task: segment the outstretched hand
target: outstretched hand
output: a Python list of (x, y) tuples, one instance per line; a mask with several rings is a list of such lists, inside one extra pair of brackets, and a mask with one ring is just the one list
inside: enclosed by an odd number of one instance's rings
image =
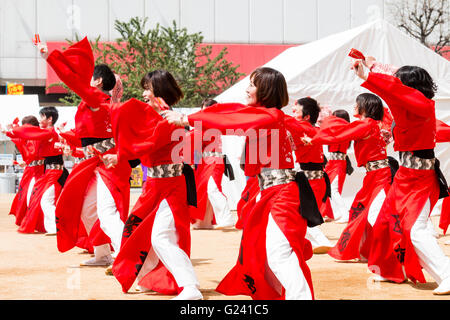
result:
[(187, 116), (178, 112), (170, 110), (165, 110), (161, 112), (161, 114), (170, 124), (174, 124), (182, 127), (185, 126), (189, 125), (188, 121)]
[(362, 60), (356, 60), (352, 63), (351, 67), (355, 72), (356, 75), (360, 78), (364, 80), (367, 80), (367, 76), (365, 73), (364, 66), (362, 62)]

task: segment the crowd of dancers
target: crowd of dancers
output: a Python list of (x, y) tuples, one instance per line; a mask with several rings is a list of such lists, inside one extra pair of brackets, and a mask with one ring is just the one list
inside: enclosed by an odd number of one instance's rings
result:
[[(119, 77), (105, 64), (95, 65), (89, 40), (85, 38), (62, 51), (56, 50), (49, 53), (45, 45), (38, 44), (40, 53), (62, 81), (82, 99), (75, 116), (75, 129), (65, 130), (65, 124), (57, 125), (58, 111), (53, 107), (44, 107), (39, 112), (39, 118), (28, 116), (2, 129), (16, 145), (23, 158), (24, 172), (10, 210), (21, 233), (42, 232), (49, 236), (56, 235), (58, 251), (65, 252), (77, 246), (93, 254), (92, 258), (81, 262), (82, 266), (105, 266), (107, 275), (115, 277), (126, 293), (136, 283), (135, 289), (142, 292), (154, 291), (184, 300), (202, 299), (199, 282), (190, 259), (191, 229), (212, 229), (235, 228), (242, 230), (242, 237), (235, 265), (220, 282), (216, 291), (226, 295), (247, 295), (255, 299), (314, 299), (313, 281), (307, 262), (314, 254), (327, 253), (336, 260), (356, 260), (366, 263), (378, 281), (403, 282), (407, 280), (426, 282), (422, 268), (439, 284), (433, 293), (439, 295), (450, 294), (450, 261), (438, 244), (429, 216), (439, 198), (443, 198), (439, 227), (446, 232), (450, 219), (449, 190), (434, 153), (435, 144), (450, 142), (450, 127), (435, 117), (434, 94), (437, 88), (426, 70), (415, 66), (397, 67), (381, 63), (370, 57), (352, 60), (351, 70), (369, 92), (355, 96), (354, 122), (346, 110), (335, 110), (325, 117), (318, 102), (310, 96), (296, 100), (290, 117), (281, 110), (289, 101), (286, 81), (279, 71), (264, 66), (252, 72), (247, 90), (247, 104), (204, 101), (201, 110), (188, 116), (171, 110), (183, 97), (182, 89), (169, 71), (157, 70), (146, 73), (140, 82), (144, 102), (134, 99), (121, 102), (122, 84)], [(246, 137), (240, 166), (248, 180), (237, 205), (237, 221), (231, 212), (221, 186), (224, 174), (232, 181), (235, 173), (221, 147), (221, 136), (230, 133)], [(346, 176), (354, 171), (346, 152), (353, 145), (357, 165), (366, 171), (361, 187), (347, 210), (342, 196)], [(129, 210), (131, 169), (140, 164), (146, 168), (147, 178), (136, 204)], [(332, 245), (320, 228), (324, 220), (347, 224), (336, 245)], [(71, 155), (76, 160), (70, 174), (64, 166), (63, 155)], [(398, 160), (386, 153), (390, 142), (399, 153)], [(328, 159), (324, 158), (323, 146), (328, 146)]]

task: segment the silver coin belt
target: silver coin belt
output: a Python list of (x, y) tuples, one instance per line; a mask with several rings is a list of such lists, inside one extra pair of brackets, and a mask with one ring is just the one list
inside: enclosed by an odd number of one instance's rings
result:
[(262, 168), (261, 172), (257, 175), (259, 183), (260, 189), (261, 191), (270, 187), (274, 186), (288, 183), (295, 180), (296, 172), (292, 169), (282, 169)]
[(338, 152), (330, 152), (329, 155), (328, 159), (331, 160), (346, 160), (346, 154)]
[(376, 170), (387, 167), (389, 167), (389, 164), (388, 159), (384, 159), (380, 160), (370, 161), (365, 164), (365, 168), (367, 172), (368, 172)]
[(413, 153), (408, 151), (406, 152), (400, 152), (400, 165), (404, 167), (412, 169), (425, 170), (434, 170), (435, 168), (435, 158), (431, 159), (425, 159), (417, 157), (412, 154)]
[(182, 170), (183, 168), (183, 164), (164, 164), (159, 166), (151, 167), (147, 168), (147, 177), (154, 178), (160, 178), (175, 177), (180, 176), (183, 174)]

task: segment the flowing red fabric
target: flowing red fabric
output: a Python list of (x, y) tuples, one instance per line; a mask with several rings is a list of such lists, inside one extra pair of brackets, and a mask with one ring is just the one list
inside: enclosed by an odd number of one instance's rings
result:
[(27, 195), (30, 183), (34, 176), (36, 182), (44, 173), (44, 165), (38, 165), (40, 166), (26, 167), (24, 170), (19, 186), (18, 192), (15, 198), (16, 199), (16, 204), (14, 209), (14, 213), (16, 218), (15, 222), (17, 226), (20, 226), (24, 218), (27, 213), (28, 206), (27, 205)]
[(442, 121), (437, 119), (436, 122), (436, 142), (440, 143), (443, 142), (450, 142), (450, 126), (445, 123)]
[[(441, 213), (440, 217), (439, 226), (442, 230), (445, 235), (450, 223), (450, 197), (443, 198)], [(439, 143), (446, 142), (450, 142), (450, 126), (442, 121), (437, 119), (436, 122), (436, 141)]]
[(308, 283), (313, 299), (314, 297), (311, 274), (306, 262), (312, 257), (312, 248), (310, 242), (305, 239), (306, 229), (306, 222), (299, 213), (299, 199), (298, 188), (295, 182), (271, 187), (261, 192), (261, 198), (253, 207), (249, 213), (243, 230), (238, 260), (236, 264), (219, 284), (216, 291), (226, 295), (247, 295), (256, 300), (265, 299), (269, 300), (284, 299), (284, 289), (271, 271), (267, 264), (266, 241), (266, 232), (269, 214), (271, 214), (274, 220), (285, 236), (296, 255), (299, 261), (299, 265)]
[[(152, 230), (156, 212), (162, 200), (166, 200), (173, 214), (178, 240), (179, 247), (190, 257), (190, 226), (189, 213), (186, 196), (186, 187), (184, 175), (181, 176), (166, 178), (148, 178), (146, 182), (146, 187), (133, 208), (125, 227), (121, 245), (121, 249), (113, 264), (112, 272), (121, 285), (123, 292), (127, 292), (134, 282), (147, 256), (152, 249), (151, 238)], [(154, 291), (164, 294), (176, 294), (181, 291), (171, 274), (162, 263), (158, 261), (155, 268), (148, 273), (140, 280), (139, 284)]]
[[(197, 207), (189, 206), (191, 220), (195, 222), (195, 219), (203, 220), (204, 218), (208, 201), (208, 197), (207, 188), (210, 178), (214, 178), (213, 179), (219, 191), (222, 192), (222, 180), (225, 168), (225, 166), (223, 162), (223, 158), (219, 157), (210, 157), (206, 158), (203, 158), (201, 163), (197, 165), (197, 167), (194, 172), (197, 192)], [(214, 214), (212, 218), (212, 223), (215, 224), (216, 223)]]
[(238, 219), (235, 226), (236, 229), (242, 229), (245, 225), (248, 214), (251, 210), (256, 202), (256, 198), (260, 190), (258, 179), (257, 177), (249, 177), (249, 178), (243, 191), (241, 194), (241, 197), (237, 204), (237, 213)]
[(368, 262), (369, 269), (394, 282), (403, 282), (404, 278), (402, 266), (405, 267), (406, 276), (414, 282), (418, 281), (422, 283), (426, 282), (421, 266), (410, 237), (410, 232), (412, 227), (416, 221), (427, 200), (430, 200), (431, 211), (439, 198), (439, 187), (434, 170), (419, 170), (411, 169), (401, 166), (397, 172), (393, 183), (388, 193), (381, 209), (377, 220), (373, 228), (373, 239)]
[(391, 176), (390, 168), (389, 167), (367, 172), (364, 178), (362, 187), (356, 195), (351, 206), (349, 214), (349, 221), (346, 227), (343, 231), (337, 243), (328, 253), (332, 257), (338, 260), (349, 260), (364, 257), (368, 259), (372, 240), (372, 228), (368, 221), (368, 214), (373, 201), (382, 189), (387, 194), (390, 188)]
[[(128, 216), (129, 202), (129, 187), (128, 179), (131, 173), (131, 169), (128, 163), (122, 161), (117, 164), (115, 168), (110, 169), (106, 169), (102, 161), (97, 157), (93, 157), (78, 164), (72, 171), (67, 179), (62, 193), (57, 203), (55, 213), (57, 220), (57, 244), (59, 252), (65, 252), (71, 249), (76, 245), (89, 250), (93, 246), (109, 243), (110, 239), (101, 231), (99, 221), (96, 222), (88, 236), (81, 222), (81, 212), (87, 186), (97, 170), (114, 199), (118, 211), (119, 211), (121, 220), (125, 222)], [(113, 148), (106, 153), (116, 153)], [(85, 240), (87, 235), (90, 240)]]
[(53, 185), (55, 186), (55, 203), (58, 198), (62, 188), (60, 184), (57, 182), (60, 177), (62, 173), (62, 170), (46, 170), (44, 174), (40, 178), (36, 179), (31, 196), (28, 211), (25, 216), (22, 220), (18, 231), (22, 233), (34, 233), (34, 231), (41, 232), (46, 232), (44, 225), (44, 220), (43, 213), (40, 202), (45, 191)]

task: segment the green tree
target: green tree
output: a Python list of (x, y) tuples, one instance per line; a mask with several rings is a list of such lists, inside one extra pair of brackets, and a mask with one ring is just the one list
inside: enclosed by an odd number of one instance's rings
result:
[[(157, 69), (165, 69), (172, 73), (182, 89), (185, 97), (176, 105), (182, 107), (198, 107), (204, 99), (214, 97), (238, 81), (244, 74), (237, 72), (238, 65), (234, 65), (226, 60), (227, 48), (222, 49), (217, 55), (212, 57), (212, 46), (199, 46), (203, 41), (203, 36), (199, 33), (189, 34), (186, 28), (179, 28), (174, 21), (171, 27), (163, 27), (158, 24), (153, 28), (146, 28), (147, 18), (136, 17), (127, 22), (115, 21), (115, 29), (120, 33), (121, 37), (117, 39), (115, 43), (100, 43), (98, 38), (91, 42), (96, 60), (96, 64), (105, 63), (109, 65), (113, 71), (121, 76), (124, 89), (122, 100), (133, 98), (141, 99), (142, 90), (140, 86), (140, 80), (147, 72)], [(59, 101), (69, 105), (79, 104), (80, 98), (70, 91), (68, 96)]]

